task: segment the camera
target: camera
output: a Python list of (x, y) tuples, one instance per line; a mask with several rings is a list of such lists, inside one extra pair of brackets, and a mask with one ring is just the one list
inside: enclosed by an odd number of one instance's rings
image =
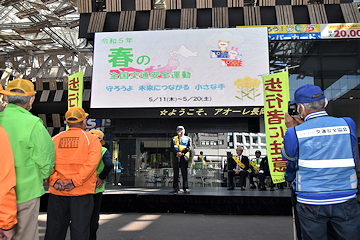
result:
[(298, 115), (297, 108), (297, 107), (296, 103), (291, 104), (291, 101), (289, 101), (288, 104), (288, 114), (291, 116)]

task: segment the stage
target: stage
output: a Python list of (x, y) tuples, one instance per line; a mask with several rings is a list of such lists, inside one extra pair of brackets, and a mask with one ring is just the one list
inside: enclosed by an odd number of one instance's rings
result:
[[(131, 212), (158, 213), (185, 213), (224, 214), (255, 215), (292, 215), (291, 204), (291, 188), (279, 189), (275, 188), (275, 191), (270, 191), (269, 187), (266, 191), (260, 191), (257, 189), (247, 189), (243, 192), (239, 187), (234, 190), (229, 190), (225, 187), (194, 187), (189, 190), (189, 194), (185, 194), (181, 189), (178, 194), (174, 194), (168, 193), (172, 191), (172, 187), (155, 188), (106, 186), (102, 201), (101, 212), (106, 213)], [(41, 205), (40, 210), (45, 212), (49, 193), (47, 192), (41, 199)]]

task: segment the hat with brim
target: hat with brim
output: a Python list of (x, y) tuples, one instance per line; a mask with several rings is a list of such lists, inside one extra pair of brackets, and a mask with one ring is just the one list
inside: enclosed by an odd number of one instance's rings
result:
[(89, 114), (85, 112), (83, 108), (77, 107), (73, 107), (69, 109), (68, 110), (65, 114), (66, 121), (70, 123), (77, 123), (83, 121)]
[(178, 131), (180, 129), (186, 129), (182, 126), (177, 126), (176, 131)]
[(101, 144), (104, 145), (105, 143), (104, 139), (103, 141), (104, 135), (104, 133), (100, 130), (93, 129), (88, 132), (90, 133), (97, 136), (101, 141)]
[[(14, 79), (6, 86), (6, 90), (1, 90), (0, 93), (5, 95), (12, 96), (32, 96), (36, 94), (36, 91), (34, 91), (34, 85), (30, 80), (22, 79)], [(19, 91), (14, 91), (17, 90)]]
[(311, 85), (312, 84), (307, 84), (300, 87), (295, 91), (294, 98), (290, 103), (290, 104), (297, 103), (308, 103), (315, 102), (320, 100), (325, 99), (325, 97), (324, 93), (319, 86)]

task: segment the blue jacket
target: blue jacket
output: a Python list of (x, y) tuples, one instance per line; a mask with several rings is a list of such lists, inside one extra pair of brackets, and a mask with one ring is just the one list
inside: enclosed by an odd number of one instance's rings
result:
[[(356, 140), (355, 128), (355, 124), (351, 118), (336, 118), (328, 116), (325, 111), (319, 111), (307, 115), (304, 123), (294, 128), (289, 128), (284, 137), (284, 147), (282, 151), (283, 158), (289, 161), (296, 161), (295, 167), (296, 173), (296, 190), (298, 202), (306, 204), (317, 205), (327, 205), (340, 203), (356, 197), (357, 187), (357, 179), (355, 170), (356, 160), (355, 144)], [(287, 175), (293, 175), (289, 169)]]

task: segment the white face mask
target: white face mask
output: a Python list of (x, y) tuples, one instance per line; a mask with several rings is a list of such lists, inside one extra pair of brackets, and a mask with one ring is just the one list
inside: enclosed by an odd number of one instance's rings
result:
[(297, 113), (299, 114), (301, 119), (303, 119), (303, 112), (305, 111), (300, 112), (300, 107), (303, 108), (305, 107), (301, 104), (298, 104), (297, 109)]
[(29, 112), (32, 108), (32, 105), (31, 104), (28, 110)]
[(30, 105), (28, 110), (29, 112), (32, 108), (32, 106), (34, 102), (34, 101), (31, 97), (30, 101)]

